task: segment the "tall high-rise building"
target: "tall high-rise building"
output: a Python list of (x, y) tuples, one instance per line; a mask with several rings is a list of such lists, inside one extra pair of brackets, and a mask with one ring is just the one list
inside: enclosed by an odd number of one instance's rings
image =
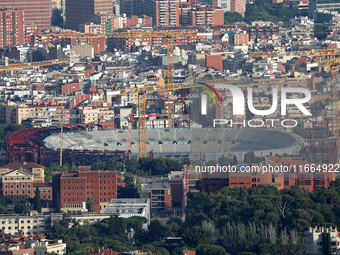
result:
[(96, 15), (113, 13), (113, 0), (66, 0), (66, 27), (75, 30), (80, 30), (79, 26), (93, 20), (94, 16)]
[(235, 12), (240, 13), (243, 17), (245, 16), (246, 8), (246, 0), (217, 0), (217, 6), (224, 9), (224, 11), (231, 12)]
[(141, 16), (144, 12), (144, 0), (120, 0), (120, 14), (126, 14), (127, 17), (130, 17), (134, 15), (139, 16)]
[(20, 10), (10, 9), (0, 9), (0, 48), (7, 48), (11, 47), (15, 45), (23, 45), (24, 43), (24, 12)]
[(183, 3), (180, 3), (179, 8), (180, 6), (180, 25), (183, 26), (189, 26), (212, 25), (223, 25), (224, 23), (224, 13), (223, 9), (215, 8), (208, 5), (204, 5), (199, 3), (187, 2)]
[(25, 26), (27, 25), (36, 27), (38, 31), (42, 30), (49, 29), (51, 25), (51, 17), (52, 15), (51, 0), (0, 0), (0, 9), (15, 9), (22, 10), (24, 13)]
[(198, 0), (195, 2), (206, 4), (206, 5), (210, 5), (213, 7), (220, 7), (220, 8), (224, 9), (225, 12), (237, 12), (244, 16), (246, 11), (246, 0)]
[(156, 27), (170, 27), (179, 26), (180, 22), (179, 21), (180, 12), (179, 7), (179, 1), (177, 0), (145, 0), (144, 3), (144, 11), (146, 15), (152, 17), (153, 23)]

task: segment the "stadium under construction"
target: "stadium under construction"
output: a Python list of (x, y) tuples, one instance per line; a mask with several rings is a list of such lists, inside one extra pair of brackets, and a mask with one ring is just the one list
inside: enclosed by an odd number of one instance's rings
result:
[[(220, 128), (184, 128), (182, 129), (147, 129), (147, 148), (149, 156), (170, 158), (180, 161), (185, 158), (192, 160), (215, 160), (225, 155), (227, 150), (237, 157), (240, 162), (243, 160), (244, 154), (253, 150), (257, 156), (263, 156), (271, 154), (298, 154), (304, 144), (303, 138), (290, 132), (260, 128), (225, 128), (224, 137), (225, 151), (221, 152)], [(131, 136), (129, 141), (128, 130), (100, 130), (97, 126), (74, 125), (64, 127), (63, 144), (63, 163), (81, 163), (85, 160), (92, 161), (104, 160), (112, 158), (118, 161), (133, 157), (138, 158), (138, 130), (131, 130)], [(60, 161), (60, 127), (50, 127), (48, 128), (33, 128), (16, 131), (6, 137), (7, 147), (7, 158), (8, 162), (19, 161), (35, 162), (46, 166)]]

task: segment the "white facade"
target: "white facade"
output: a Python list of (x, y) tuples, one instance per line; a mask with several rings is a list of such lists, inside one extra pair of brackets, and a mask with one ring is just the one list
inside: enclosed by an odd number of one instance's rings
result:
[(132, 217), (135, 216), (144, 217), (148, 219), (148, 223), (150, 220), (150, 199), (124, 198), (126, 199), (111, 199), (110, 202), (103, 212), (105, 214), (110, 214), (114, 213), (119, 215), (119, 217), (126, 218)]
[(329, 251), (324, 251), (324, 249), (329, 249), (331, 255), (336, 255), (340, 254), (340, 240), (339, 233), (337, 229), (320, 227), (322, 228), (309, 228), (309, 230), (305, 232), (305, 237), (306, 255), (320, 255), (329, 253), (327, 252)]
[(31, 240), (26, 243), (26, 247), (34, 248), (34, 254), (37, 255), (43, 255), (47, 253), (55, 253), (61, 255), (65, 254), (66, 252), (66, 243), (63, 243), (62, 240), (49, 240), (43, 239), (41, 240)]

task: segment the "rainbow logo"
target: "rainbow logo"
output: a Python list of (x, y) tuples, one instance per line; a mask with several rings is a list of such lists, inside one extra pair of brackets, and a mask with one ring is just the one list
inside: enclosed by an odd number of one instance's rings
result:
[[(213, 100), (216, 106), (217, 104), (216, 100), (212, 93), (208, 90), (209, 89), (215, 94), (219, 101), (222, 106), (222, 101), (219, 95), (215, 89), (211, 86), (207, 84), (203, 83), (199, 83), (209, 88), (207, 89), (203, 88), (199, 88), (201, 89), (209, 95)], [(206, 94), (203, 94), (201, 98), (201, 113), (202, 115), (206, 115), (207, 113), (207, 98)]]

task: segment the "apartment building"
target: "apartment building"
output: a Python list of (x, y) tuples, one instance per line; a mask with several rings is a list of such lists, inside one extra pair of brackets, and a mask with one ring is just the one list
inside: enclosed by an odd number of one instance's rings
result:
[(100, 15), (100, 33), (110, 33), (117, 29), (123, 28), (124, 26), (124, 24), (123, 17), (118, 17), (113, 14), (102, 14), (104, 15)]
[(69, 109), (65, 109), (65, 107), (57, 102), (48, 102), (32, 103), (28, 104), (24, 103), (19, 103), (8, 101), (0, 106), (0, 116), (1, 116), (0, 120), (2, 124), (22, 124), (23, 120), (31, 119), (44, 120), (52, 120), (52, 119), (60, 121), (63, 115), (63, 121), (65, 124), (69, 124), (70, 117), (69, 113)]
[(223, 9), (226, 12), (237, 12), (241, 14), (243, 16), (245, 15), (246, 7), (246, 0), (197, 0), (198, 3), (201, 3), (212, 6), (214, 8), (218, 7)]
[(340, 254), (340, 239), (338, 230), (335, 228), (329, 227), (331, 228), (324, 227), (314, 228), (310, 227), (305, 233), (305, 244), (306, 250), (305, 255), (321, 255), (326, 254), (335, 255)]
[(180, 14), (180, 25), (183, 26), (196, 26), (205, 25), (209, 26), (214, 25), (224, 25), (224, 13), (223, 9), (213, 8), (211, 6), (188, 2), (189, 3), (181, 3), (179, 4)]
[(94, 52), (103, 52), (105, 51), (105, 47), (106, 39), (103, 37), (72, 37), (71, 39), (70, 37), (69, 44), (72, 45), (77, 45), (81, 46), (84, 45), (88, 45), (92, 46)]
[(17, 235), (21, 232), (26, 236), (33, 234), (37, 234), (49, 232), (51, 228), (51, 223), (50, 216), (46, 215), (36, 214), (26, 215), (3, 215), (0, 220), (2, 232), (3, 231), (8, 234)]
[(93, 20), (94, 16), (96, 15), (113, 13), (113, 0), (66, 0), (66, 24), (67, 28), (79, 31), (81, 24), (85, 24)]
[(320, 10), (327, 10), (329, 11), (336, 10), (340, 9), (340, 2), (337, 0), (309, 0), (308, 10), (308, 14), (309, 18), (315, 18), (315, 11)]
[(172, 206), (172, 201), (171, 188), (169, 183), (168, 180), (160, 178), (155, 178), (152, 182), (150, 193), (151, 201), (151, 211), (154, 212), (163, 211), (167, 211), (171, 210)]
[(0, 9), (0, 49), (9, 48), (14, 46), (15, 45), (23, 45), (24, 43), (24, 13), (22, 10), (12, 9)]
[(101, 108), (87, 107), (79, 107), (75, 110), (73, 110), (76, 115), (80, 116), (75, 119), (74, 119), (76, 123), (82, 123), (87, 124), (94, 123), (96, 124), (102, 121), (114, 121), (114, 112), (113, 108), (105, 108), (99, 107)]
[(14, 0), (16, 1), (10, 0), (2, 0), (0, 3), (0, 9), (15, 9), (23, 11), (24, 13), (25, 24), (27, 24), (31, 27), (36, 27), (37, 31), (45, 30), (50, 28), (51, 24), (52, 9), (51, 0)]
[(180, 16), (179, 1), (177, 0), (145, 0), (144, 5), (144, 11), (146, 15), (152, 17), (153, 23), (154, 26), (159, 27), (172, 27), (179, 26), (180, 24)]
[(246, 0), (218, 0), (218, 7), (220, 7), (224, 9), (226, 11), (231, 12), (235, 12), (240, 13), (243, 17), (245, 16), (246, 8)]

